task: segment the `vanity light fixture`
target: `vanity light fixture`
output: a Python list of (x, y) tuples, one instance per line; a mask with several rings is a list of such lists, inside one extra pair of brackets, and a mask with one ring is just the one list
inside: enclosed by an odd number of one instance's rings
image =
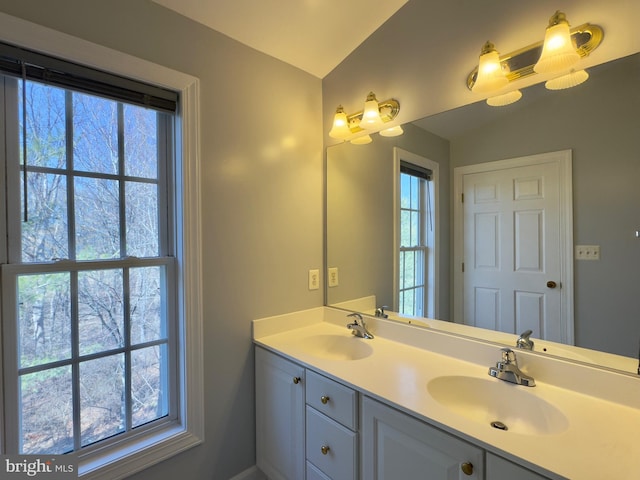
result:
[(364, 109), (361, 111), (351, 114), (346, 114), (343, 107), (341, 105), (337, 108), (332, 127), (329, 133), (330, 137), (345, 140), (349, 140), (355, 144), (363, 144), (370, 143), (371, 139), (370, 134), (385, 130), (389, 131), (386, 136), (393, 136), (402, 134), (402, 130), (399, 126), (388, 129), (384, 128), (385, 124), (395, 119), (399, 113), (400, 107), (399, 103), (396, 99), (391, 99), (379, 102), (373, 92), (370, 92), (366, 99)]
[[(486, 102), (493, 106), (503, 106), (517, 101), (522, 95), (513, 82), (539, 73), (547, 77), (546, 88), (553, 90), (570, 88), (586, 81), (588, 77), (587, 72), (580, 68), (575, 68), (578, 61), (588, 55), (600, 45), (604, 36), (603, 30), (600, 26), (587, 23), (571, 29), (564, 12), (557, 11), (551, 18), (547, 28), (544, 40), (500, 56), (491, 43), (487, 42), (481, 52), (478, 65), (467, 77), (467, 87), (475, 93), (485, 94), (495, 92)], [(493, 76), (485, 77), (485, 54), (487, 62), (491, 59), (493, 66), (488, 68)], [(495, 61), (497, 55), (500, 68), (497, 68)]]

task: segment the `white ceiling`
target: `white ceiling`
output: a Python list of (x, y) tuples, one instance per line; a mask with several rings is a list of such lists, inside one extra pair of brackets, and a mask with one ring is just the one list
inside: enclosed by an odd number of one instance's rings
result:
[(156, 3), (218, 31), (253, 48), (297, 67), (319, 78), (323, 78), (409, 0), (385, 0), (381, 1), (363, 0), (151, 0)]

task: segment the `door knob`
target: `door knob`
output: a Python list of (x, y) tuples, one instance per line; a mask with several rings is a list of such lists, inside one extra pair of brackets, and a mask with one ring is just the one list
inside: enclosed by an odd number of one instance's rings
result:
[(327, 404), (330, 398), (327, 396), (323, 396), (321, 397), (321, 401), (323, 404)]
[(547, 287), (551, 289), (555, 289), (557, 287), (557, 283), (554, 281), (548, 281), (546, 285)]
[(322, 445), (321, 448), (321, 452), (323, 455), (327, 455), (330, 450), (330, 447), (326, 445)]
[(299, 377), (293, 377), (293, 383), (295, 384), (299, 384), (301, 380), (301, 378)]

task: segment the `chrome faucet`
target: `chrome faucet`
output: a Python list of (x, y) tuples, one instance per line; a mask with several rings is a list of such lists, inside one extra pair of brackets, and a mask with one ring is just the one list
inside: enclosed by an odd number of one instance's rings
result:
[(375, 316), (381, 318), (388, 318), (388, 314), (385, 313), (385, 309), (388, 309), (388, 306), (384, 305), (386, 306), (377, 307), (375, 310)]
[(517, 361), (515, 354), (510, 348), (501, 348), (502, 358), (494, 367), (490, 367), (488, 374), (501, 380), (520, 385), (531, 387), (535, 386), (535, 380), (531, 377), (525, 374), (518, 368)]
[(521, 349), (532, 350), (534, 346), (534, 342), (529, 338), (533, 332), (529, 329), (522, 333), (519, 337), (516, 342), (516, 347)]
[(354, 317), (354, 322), (347, 324), (347, 328), (352, 330), (352, 334), (358, 337), (369, 339), (373, 339), (374, 337), (367, 329), (363, 318), (361, 314), (357, 313), (352, 313), (347, 316), (350, 317)]

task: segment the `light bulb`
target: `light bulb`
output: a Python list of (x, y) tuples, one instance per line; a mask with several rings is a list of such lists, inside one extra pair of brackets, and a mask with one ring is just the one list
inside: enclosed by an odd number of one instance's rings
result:
[(385, 129), (380, 131), (379, 134), (384, 137), (393, 137), (402, 135), (404, 132), (401, 126), (399, 125), (398, 125), (393, 127)]
[(521, 99), (522, 95), (521, 90), (516, 90), (500, 95), (488, 98), (487, 97), (486, 103), (491, 106), (497, 107), (498, 106), (505, 106), (516, 102)]
[(349, 127), (348, 122), (347, 116), (341, 104), (337, 109), (335, 114), (334, 119), (333, 125), (329, 133), (332, 138), (342, 139), (346, 139), (352, 133)]
[(355, 145), (363, 145), (368, 144), (372, 142), (372, 139), (370, 135), (363, 135), (365, 136), (358, 137), (351, 140), (350, 143), (351, 143)]
[(361, 128), (369, 130), (375, 130), (381, 128), (384, 124), (384, 123), (380, 115), (379, 106), (378, 102), (374, 93), (370, 92), (366, 100), (361, 122), (360, 123)]
[(476, 93), (486, 93), (497, 90), (507, 85), (508, 81), (502, 68), (499, 56), (499, 54), (492, 43), (487, 41), (483, 47), (479, 58), (478, 71), (475, 82), (471, 90)]
[(570, 88), (574, 87), (583, 83), (589, 78), (589, 74), (585, 70), (581, 70), (577, 71), (573, 70), (567, 74), (561, 76), (553, 79), (549, 80), (545, 83), (545, 87), (550, 90), (558, 90)]
[(569, 24), (564, 13), (557, 11), (550, 19), (549, 24), (546, 30), (542, 52), (538, 61), (533, 68), (536, 73), (552, 73), (567, 70), (579, 60), (580, 56), (577, 52), (570, 35)]

